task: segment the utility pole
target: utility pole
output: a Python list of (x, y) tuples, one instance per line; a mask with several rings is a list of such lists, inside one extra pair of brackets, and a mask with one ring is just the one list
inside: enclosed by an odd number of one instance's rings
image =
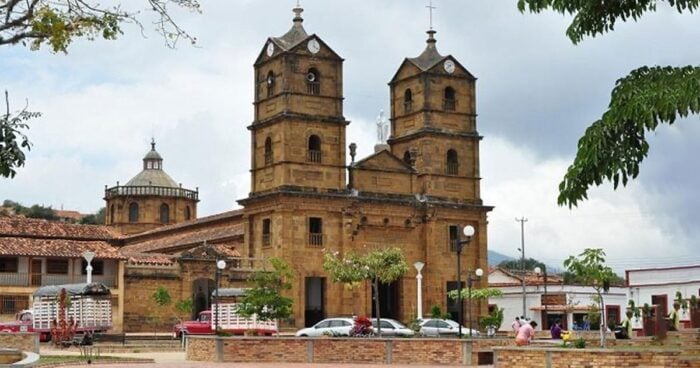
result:
[(522, 316), (525, 317), (527, 316), (526, 303), (526, 294), (525, 271), (525, 253), (524, 230), (524, 224), (529, 220), (523, 217), (519, 219), (515, 218), (516, 222), (520, 222), (521, 228), (521, 246), (519, 250), (521, 251), (521, 270), (522, 292)]

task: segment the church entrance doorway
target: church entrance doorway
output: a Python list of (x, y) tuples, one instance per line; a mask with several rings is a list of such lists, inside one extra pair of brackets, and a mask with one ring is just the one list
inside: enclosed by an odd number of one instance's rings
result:
[[(379, 283), (379, 300), (380, 314), (381, 318), (399, 319), (400, 315), (399, 295), (399, 282), (394, 282), (392, 283)], [(375, 301), (376, 295), (373, 289), (372, 302), (372, 317), (376, 317), (376, 305)]]
[(211, 296), (215, 288), (215, 284), (214, 280), (205, 278), (201, 278), (193, 281), (192, 287), (193, 293), (192, 297), (193, 305), (193, 313), (192, 318), (196, 319), (200, 312), (206, 310), (210, 309), (212, 303)]
[(310, 327), (325, 318), (325, 305), (324, 301), (325, 287), (325, 278), (317, 277), (305, 277), (305, 310), (304, 321), (305, 327)]

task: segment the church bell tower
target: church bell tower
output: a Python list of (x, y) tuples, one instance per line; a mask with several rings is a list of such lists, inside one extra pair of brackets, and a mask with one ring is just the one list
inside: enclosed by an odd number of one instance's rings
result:
[(255, 63), (255, 119), (250, 127), (252, 142), (251, 197), (268, 192), (281, 191), (336, 191), (345, 188), (345, 128), (348, 123), (343, 116), (342, 59), (321, 38), (314, 34), (308, 35), (303, 26), (302, 8), (295, 7), (292, 27), (284, 36), (268, 38)]

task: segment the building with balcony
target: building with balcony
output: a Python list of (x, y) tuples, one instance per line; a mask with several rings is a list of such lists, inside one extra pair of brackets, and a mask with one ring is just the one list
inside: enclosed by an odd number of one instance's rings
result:
[(198, 189), (190, 190), (175, 182), (163, 169), (163, 158), (155, 149), (154, 139), (151, 143), (151, 150), (147, 152), (143, 159), (143, 170), (124, 185), (118, 184), (112, 188), (105, 187), (106, 214), (105, 221), (107, 225), (126, 235), (144, 232), (166, 225), (175, 224), (197, 218)]
[(10, 319), (18, 312), (31, 306), (31, 294), (40, 286), (74, 283), (82, 283), (86, 281), (86, 262), (81, 255), (86, 251), (95, 252), (95, 257), (92, 262), (93, 272), (93, 281), (103, 283), (111, 289), (113, 301), (113, 319), (115, 328), (121, 329), (124, 290), (122, 282), (126, 257), (122, 256), (114, 245), (119, 235), (105, 226), (80, 225), (19, 217), (0, 217), (0, 318)]

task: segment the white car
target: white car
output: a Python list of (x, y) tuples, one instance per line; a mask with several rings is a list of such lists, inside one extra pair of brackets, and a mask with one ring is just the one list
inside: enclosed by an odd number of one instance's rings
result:
[[(445, 319), (426, 319), (420, 322), (421, 327), (419, 332), (421, 336), (434, 336), (455, 335), (459, 335), (459, 324), (453, 320)], [(462, 329), (462, 336), (470, 336), (470, 329), (463, 326)], [(479, 336), (479, 330), (471, 330), (471, 336), (475, 337)]]
[[(382, 336), (413, 336), (415, 332), (400, 322), (396, 320), (392, 319), (387, 319), (381, 318), (380, 323)], [(371, 319), (371, 320), (375, 334), (378, 334), (377, 323), (376, 317)]]
[(329, 334), (332, 336), (349, 336), (354, 323), (353, 318), (327, 318), (310, 327), (302, 329), (296, 332), (295, 336), (300, 337), (319, 337), (324, 335), (324, 333)]

